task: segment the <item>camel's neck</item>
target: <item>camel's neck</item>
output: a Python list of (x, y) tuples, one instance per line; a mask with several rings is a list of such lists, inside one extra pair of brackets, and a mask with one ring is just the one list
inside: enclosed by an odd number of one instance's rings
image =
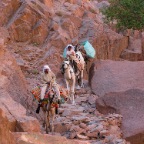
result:
[(71, 68), (69, 66), (66, 70), (65, 68), (65, 73), (67, 74), (71, 74)]
[(65, 74), (66, 78), (71, 79), (72, 77), (73, 70), (70, 66), (66, 69), (65, 70)]

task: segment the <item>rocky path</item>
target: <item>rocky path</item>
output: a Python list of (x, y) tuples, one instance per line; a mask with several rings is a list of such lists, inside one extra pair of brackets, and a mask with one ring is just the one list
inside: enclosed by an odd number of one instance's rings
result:
[[(68, 103), (63, 103), (59, 109), (59, 115), (56, 119), (54, 123), (55, 127), (55, 134), (53, 135), (60, 135), (65, 137), (69, 139), (78, 139), (82, 140), (86, 142), (86, 141), (92, 144), (129, 144), (122, 138), (121, 129), (120, 131), (121, 119), (122, 119), (121, 115), (115, 114), (103, 115), (99, 113), (96, 109), (95, 101), (98, 97), (96, 95), (90, 94), (90, 90), (91, 89), (87, 88), (85, 89), (77, 90), (76, 93), (76, 105), (72, 105)], [(43, 133), (45, 133), (44, 131), (43, 129)]]

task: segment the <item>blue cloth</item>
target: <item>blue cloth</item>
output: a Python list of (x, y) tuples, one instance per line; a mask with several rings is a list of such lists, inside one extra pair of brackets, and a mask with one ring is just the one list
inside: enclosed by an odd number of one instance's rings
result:
[(90, 45), (89, 41), (86, 41), (81, 44), (84, 46), (84, 50), (86, 51), (86, 55), (91, 58), (95, 58), (96, 51), (95, 50), (91, 44)]
[(66, 58), (67, 47), (66, 46), (63, 52), (63, 58)]

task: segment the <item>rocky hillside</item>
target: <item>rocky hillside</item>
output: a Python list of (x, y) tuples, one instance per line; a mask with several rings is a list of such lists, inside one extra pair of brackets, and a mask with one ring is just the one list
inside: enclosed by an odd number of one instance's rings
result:
[[(142, 37), (139, 37), (138, 32), (127, 31), (126, 33), (121, 31), (118, 33), (113, 25), (112, 29), (109, 25), (104, 24), (102, 15), (100, 9), (109, 5), (108, 1), (86, 0), (0, 0), (0, 64), (1, 62), (0, 72), (0, 144), (20, 144), (24, 143), (31, 144), (44, 144), (47, 142), (53, 143), (78, 144), (129, 144), (122, 138), (126, 138), (133, 144), (138, 144), (143, 141), (143, 137), (137, 140), (135, 136), (128, 135), (130, 126), (127, 114), (123, 108), (121, 113), (118, 112), (122, 105), (115, 106), (103, 99), (98, 99), (98, 96), (103, 96), (109, 92), (119, 92), (112, 94), (120, 97), (122, 95), (129, 97), (132, 92), (120, 92), (134, 88), (142, 88), (142, 73), (138, 66), (140, 63), (135, 63), (131, 65), (131, 63), (121, 64), (121, 62), (117, 62), (113, 65), (113, 62), (109, 62), (112, 66), (109, 68), (106, 61), (101, 68), (101, 64), (91, 66), (89, 79), (91, 84), (92, 92), (87, 83), (87, 81), (85, 82), (86, 88), (79, 91), (77, 91), (76, 106), (74, 107), (69, 104), (63, 104), (60, 110), (60, 115), (55, 121), (55, 136), (50, 135), (46, 135), (42, 126), (43, 114), (36, 115), (35, 111), (38, 104), (32, 101), (32, 96), (30, 93), (31, 88), (39, 82), (39, 71), (41, 71), (44, 64), (49, 64), (49, 65), (57, 76), (59, 84), (64, 84), (64, 81), (59, 69), (61, 63), (63, 59), (62, 56), (63, 50), (67, 44), (72, 43), (74, 45), (83, 41), (88, 40), (92, 44), (96, 51), (96, 58), (91, 60), (88, 66), (89, 68), (92, 62), (98, 59), (102, 59), (121, 60), (119, 61), (128, 60), (135, 61), (140, 60), (144, 60), (143, 54), (144, 50), (144, 35), (142, 32)], [(130, 73), (129, 68), (128, 68), (130, 64), (132, 71), (134, 67), (138, 68), (130, 75), (124, 75)], [(112, 107), (112, 114), (104, 113), (101, 107), (111, 112)], [(117, 74), (120, 72), (119, 68), (125, 69), (125, 71), (119, 75)], [(143, 129), (140, 129), (136, 134), (141, 134)], [(121, 120), (124, 124), (121, 131)], [(105, 101), (106, 105), (102, 105), (101, 101)], [(124, 121), (122, 118), (120, 114), (124, 114)], [(141, 73), (140, 75), (135, 77), (136, 73)], [(134, 122), (136, 130), (141, 127), (137, 128), (136, 123)], [(140, 84), (136, 85), (138, 80), (140, 80)], [(142, 99), (142, 94), (137, 92)], [(85, 78), (89, 77), (85, 72)], [(135, 100), (129, 102), (130, 104), (135, 102)], [(100, 114), (97, 109), (104, 114)], [(115, 115), (113, 112), (120, 113)], [(121, 102), (125, 104), (125, 100)], [(134, 75), (134, 78), (129, 77)], [(140, 107), (141, 112), (143, 107)], [(106, 98), (110, 96), (107, 94)], [(112, 96), (111, 99), (109, 100), (113, 101)]]
[(57, 73), (59, 70), (59, 65), (62, 60), (61, 55), (66, 45), (70, 43), (76, 44), (84, 40), (89, 40), (97, 51), (97, 59), (111, 59), (115, 60), (120, 58), (121, 53), (128, 47), (128, 39), (126, 36), (117, 33), (104, 24), (102, 18), (99, 8), (109, 4), (108, 2), (102, 2), (83, 0), (68, 0), (70, 1), (62, 0), (20, 0), (2, 0), (0, 10), (1, 11), (0, 18), (3, 20), (0, 22), (0, 26), (5, 27), (8, 31), (10, 35), (11, 42), (8, 48), (13, 51), (18, 62), (18, 63), (22, 68), (29, 69), (29, 67), (35, 69), (41, 68), (43, 64), (48, 63)]
[[(104, 115), (100, 114), (96, 109), (95, 101), (98, 97), (95, 95), (91, 94), (91, 90), (85, 81), (85, 88), (78, 91), (76, 91), (76, 101), (77, 105), (73, 106), (68, 103), (62, 104), (59, 110), (59, 117), (56, 118), (54, 122), (55, 131), (54, 135), (45, 135), (45, 131), (42, 125), (43, 121), (43, 117), (42, 113), (36, 116), (35, 111), (36, 109), (35, 104), (32, 100), (28, 91), (28, 86), (26, 80), (21, 70), (17, 64), (15, 60), (11, 55), (6, 48), (5, 43), (7, 42), (7, 38), (1, 38), (0, 44), (1, 56), (0, 60), (2, 65), (1, 66), (0, 73), (1, 77), (0, 82), (1, 83), (0, 88), (0, 117), (1, 121), (0, 126), (0, 137), (1, 139), (0, 144), (19, 144), (23, 143), (32, 144), (44, 144), (48, 142), (55, 144), (55, 143), (76, 144), (88, 144), (114, 142), (121, 144), (128, 144), (122, 137), (122, 133), (120, 129), (122, 119), (121, 115), (116, 114)], [(31, 83), (34, 84), (31, 77), (30, 76)], [(31, 104), (30, 108), (28, 106)], [(39, 118), (37, 119), (33, 117)]]

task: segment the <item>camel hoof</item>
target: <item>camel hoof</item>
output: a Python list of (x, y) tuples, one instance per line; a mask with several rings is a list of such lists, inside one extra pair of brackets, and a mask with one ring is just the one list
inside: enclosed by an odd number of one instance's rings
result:
[(73, 104), (71, 105), (76, 105), (75, 101), (71, 103)]
[(85, 87), (84, 84), (80, 87), (83, 88)]
[(50, 131), (46, 130), (46, 134), (50, 133), (48, 132)]
[(81, 87), (79, 85), (75, 88), (77, 89), (81, 89)]
[(42, 127), (45, 128), (45, 124), (46, 126), (45, 122), (43, 122)]

